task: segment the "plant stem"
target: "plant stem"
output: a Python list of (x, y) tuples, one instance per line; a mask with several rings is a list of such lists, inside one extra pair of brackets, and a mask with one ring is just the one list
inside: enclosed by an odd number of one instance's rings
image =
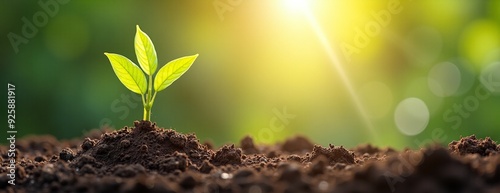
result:
[(152, 75), (149, 75), (148, 85), (148, 89), (146, 95), (145, 100), (143, 100), (144, 112), (144, 114), (143, 119), (146, 121), (150, 121), (151, 117), (152, 100), (154, 100), (154, 98), (152, 92), (153, 91), (152, 84)]
[(148, 121), (150, 121), (151, 112), (151, 108), (150, 107), (146, 107), (145, 105), (144, 110), (144, 115), (143, 120)]
[(147, 110), (146, 105), (147, 107), (147, 103), (145, 98), (147, 98), (147, 95), (146, 97), (143, 95), (141, 95), (142, 100), (144, 108), (144, 111), (143, 120), (146, 120), (150, 119), (149, 110)]
[(151, 100), (149, 104), (152, 108), (157, 92), (155, 91)]

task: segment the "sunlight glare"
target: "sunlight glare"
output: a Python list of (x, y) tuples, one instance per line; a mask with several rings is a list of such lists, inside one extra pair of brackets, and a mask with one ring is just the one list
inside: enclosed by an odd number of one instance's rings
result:
[(303, 11), (308, 8), (307, 0), (284, 0), (284, 2), (286, 6), (289, 10), (293, 12), (298, 12)]

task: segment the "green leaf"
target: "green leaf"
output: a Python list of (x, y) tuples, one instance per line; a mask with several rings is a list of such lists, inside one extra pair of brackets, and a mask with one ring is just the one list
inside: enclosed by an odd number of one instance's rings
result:
[(136, 32), (134, 45), (135, 47), (135, 51), (139, 64), (145, 73), (149, 75), (153, 75), (155, 72), (157, 68), (157, 55), (153, 44), (151, 40), (147, 34), (142, 31), (138, 25), (136, 27)]
[(115, 73), (122, 84), (130, 90), (134, 92), (142, 95), (146, 93), (147, 89), (146, 77), (143, 73), (140, 68), (127, 58), (121, 55), (112, 53), (104, 53), (108, 58), (110, 62)]
[(198, 54), (195, 55), (183, 57), (173, 60), (169, 62), (158, 71), (158, 73), (155, 78), (154, 83), (154, 89), (158, 92), (166, 88), (171, 85), (174, 81), (181, 77), (191, 66), (198, 56)]

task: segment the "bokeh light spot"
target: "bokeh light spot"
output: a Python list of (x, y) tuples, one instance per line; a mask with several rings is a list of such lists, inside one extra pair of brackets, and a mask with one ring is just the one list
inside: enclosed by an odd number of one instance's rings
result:
[(489, 54), (491, 50), (494, 50), (500, 47), (500, 28), (497, 22), (486, 20), (479, 20), (474, 22), (468, 26), (463, 34), (461, 45), (461, 50), (465, 57), (473, 63), (477, 67), (475, 68), (479, 70), (487, 64), (486, 61)]
[(396, 108), (394, 116), (395, 122), (397, 127), (403, 134), (412, 136), (420, 133), (426, 128), (429, 121), (430, 117), (429, 111), (426, 104), (421, 99), (415, 98), (407, 98), (399, 103)]
[(437, 96), (443, 97), (447, 97), (452, 95), (456, 93), (460, 86), (461, 80), (461, 74), (459, 68), (454, 64), (450, 62), (444, 62), (436, 65), (430, 70), (428, 77), (429, 81), (428, 82), (429, 89)]

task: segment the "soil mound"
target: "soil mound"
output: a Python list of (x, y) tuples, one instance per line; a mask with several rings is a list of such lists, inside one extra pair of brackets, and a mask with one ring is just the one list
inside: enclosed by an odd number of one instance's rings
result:
[[(139, 165), (148, 170), (156, 170), (164, 173), (168, 173), (177, 170), (184, 171), (189, 167), (200, 168), (204, 160), (210, 160), (215, 153), (206, 146), (201, 144), (194, 134), (190, 134), (186, 135), (175, 131), (171, 129), (158, 128), (155, 123), (147, 121), (136, 121), (133, 128), (125, 128), (108, 133), (103, 134), (100, 139), (94, 139), (86, 138), (81, 145), (81, 150), (75, 155), (71, 165), (79, 169), (86, 167), (91, 167), (100, 171), (105, 172), (115, 170), (120, 170), (121, 165)], [(61, 158), (67, 160), (73, 156), (67, 156), (65, 152)]]
[(318, 145), (314, 146), (313, 151), (311, 155), (308, 159), (309, 161), (313, 161), (315, 159), (321, 156), (323, 156), (327, 158), (330, 164), (341, 163), (350, 164), (354, 164), (354, 153), (352, 153), (347, 150), (341, 146), (340, 147), (336, 147), (330, 143), (329, 148), (325, 148)]
[(463, 137), (458, 141), (453, 141), (447, 146), (449, 146), (449, 150), (455, 153), (457, 153), (461, 155), (472, 154), (478, 154), (482, 156), (487, 156), (493, 154), (498, 154), (500, 151), (500, 145), (497, 145), (491, 138), (487, 137), (484, 139), (477, 139), (475, 135), (470, 135), (472, 136)]

